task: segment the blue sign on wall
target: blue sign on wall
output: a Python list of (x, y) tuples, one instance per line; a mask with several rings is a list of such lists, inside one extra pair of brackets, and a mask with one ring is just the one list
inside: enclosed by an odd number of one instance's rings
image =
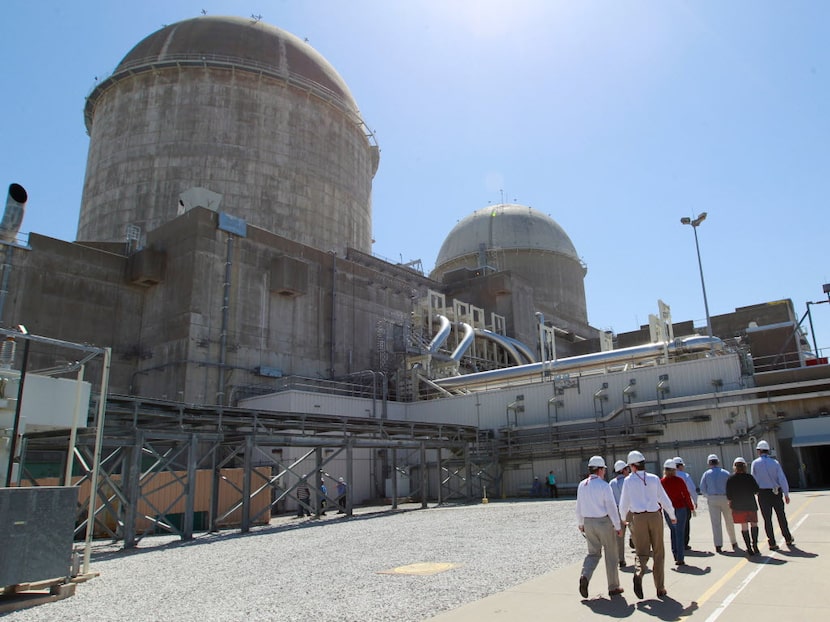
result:
[(219, 211), (218, 214), (218, 229), (241, 237), (247, 237), (247, 224), (244, 219), (232, 216), (224, 212)]

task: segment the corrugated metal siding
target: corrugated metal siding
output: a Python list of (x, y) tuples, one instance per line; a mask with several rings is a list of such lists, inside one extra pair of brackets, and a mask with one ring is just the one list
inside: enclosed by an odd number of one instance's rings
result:
[[(579, 374), (569, 374), (568, 379), (579, 384), (578, 388), (568, 388), (559, 398), (564, 404), (558, 411), (559, 421), (588, 419), (607, 414), (623, 405), (623, 391), (632, 379), (636, 380), (636, 402), (656, 400), (659, 375), (667, 374), (670, 391), (665, 397), (676, 397), (714, 392), (713, 380), (718, 379), (722, 382), (721, 390), (738, 389), (741, 385), (740, 363), (737, 354), (718, 357), (609, 373)], [(518, 420), (520, 426), (546, 424), (556, 416), (556, 409), (548, 404), (554, 396), (554, 382), (528, 384), (522, 387), (513, 386), (498, 390), (407, 404), (407, 420), (435, 422), (447, 421), (490, 429), (501, 428)], [(594, 401), (594, 395), (602, 386), (607, 383), (607, 401)], [(510, 407), (514, 402), (523, 405), (524, 412), (515, 413)]]

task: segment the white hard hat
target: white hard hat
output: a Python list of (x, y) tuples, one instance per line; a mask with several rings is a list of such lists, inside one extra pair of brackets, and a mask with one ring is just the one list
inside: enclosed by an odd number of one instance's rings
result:
[(733, 465), (738, 464), (747, 464), (745, 459), (742, 457), (738, 457), (733, 461)]
[(614, 465), (614, 468), (615, 472), (620, 472), (628, 466), (625, 462), (621, 460), (617, 460)]
[(604, 459), (600, 456), (592, 456), (588, 462), (588, 467), (606, 467)]
[(645, 461), (645, 456), (640, 452), (636, 450), (629, 452), (627, 459), (628, 465), (639, 463)]
[(676, 465), (683, 465), (685, 464), (682, 458), (678, 456), (679, 457), (674, 457), (673, 460)]
[(710, 462), (719, 462), (719, 458), (718, 456), (714, 454), (710, 454), (707, 458), (707, 461)]
[(667, 459), (664, 463), (664, 468), (667, 469), (672, 469), (672, 470), (676, 469), (677, 465), (676, 460), (674, 459)]
[(762, 440), (758, 442), (756, 446), (756, 450), (770, 450), (770, 447), (768, 442), (764, 440)]

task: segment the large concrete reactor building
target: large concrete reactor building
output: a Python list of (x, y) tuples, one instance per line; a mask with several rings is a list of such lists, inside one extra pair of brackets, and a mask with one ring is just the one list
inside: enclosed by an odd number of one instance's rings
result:
[[(371, 255), (371, 188), (379, 154), (345, 82), (323, 57), (295, 36), (253, 19), (205, 16), (166, 26), (138, 43), (88, 96), (84, 113), (90, 146), (76, 243), (30, 235), (30, 252), (15, 252), (9, 303), (3, 313), (7, 326), (23, 322), (33, 333), (113, 347), (112, 392), (230, 406), (243, 396), (273, 389), (288, 377), (346, 379), (370, 369), (385, 375), (395, 396), (414, 396), (420, 376), (497, 368), (555, 352), (563, 357), (590, 346), (598, 332), (587, 324), (584, 285), (585, 268), (567, 234), (550, 217), (520, 204), (491, 206), (467, 216), (447, 235), (431, 279), (407, 266), (390, 264)], [(511, 340), (525, 345), (518, 359)]]
[(528, 206), (513, 204), (498, 204), (479, 209), (462, 219), (447, 236), (439, 252), (431, 277), (443, 282), (454, 295), (494, 310), (512, 320), (507, 327), (509, 332), (530, 343), (535, 343), (534, 315), (540, 312), (545, 323), (558, 333), (557, 350), (564, 354), (572, 352), (566, 344), (596, 337), (597, 331), (588, 325), (584, 280), (587, 270), (568, 235), (560, 225), (548, 216)]
[(332, 66), (307, 43), (281, 29), (246, 18), (204, 16), (166, 26), (138, 43), (121, 61), (111, 76), (99, 83), (87, 99), (84, 115), (90, 143), (77, 236), (78, 241), (119, 242), (126, 240), (128, 227), (144, 232), (154, 230), (194, 206), (217, 208), (197, 199), (192, 205), (182, 194), (192, 188), (204, 188), (222, 195), (221, 209), (257, 227), (324, 251), (350, 248), (371, 253), (371, 183), (378, 164), (378, 150), (345, 83)]

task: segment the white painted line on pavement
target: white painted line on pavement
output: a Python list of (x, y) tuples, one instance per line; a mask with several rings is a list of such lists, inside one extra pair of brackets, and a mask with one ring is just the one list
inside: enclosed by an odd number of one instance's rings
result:
[[(771, 554), (767, 555), (767, 559), (756, 569), (747, 576), (741, 583), (736, 590), (729, 594), (714, 612), (707, 618), (705, 622), (715, 622), (725, 610), (734, 600), (740, 593), (767, 565), (770, 560), (778, 556), (778, 551), (772, 551)], [(809, 516), (809, 514), (805, 514), (798, 522), (792, 530), (794, 533)]]

